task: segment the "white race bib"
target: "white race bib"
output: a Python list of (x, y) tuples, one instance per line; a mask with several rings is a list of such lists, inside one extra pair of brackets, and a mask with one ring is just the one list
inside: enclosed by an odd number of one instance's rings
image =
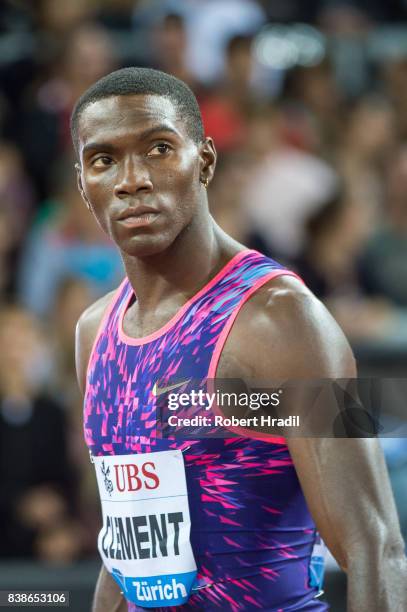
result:
[(141, 607), (160, 607), (186, 604), (196, 577), (197, 569), (190, 542), (190, 519), (184, 462), (181, 450), (171, 450), (160, 452), (143, 454), (93, 457), (101, 500), (103, 517), (103, 526), (98, 538), (98, 548), (105, 566), (119, 585), (127, 599)]

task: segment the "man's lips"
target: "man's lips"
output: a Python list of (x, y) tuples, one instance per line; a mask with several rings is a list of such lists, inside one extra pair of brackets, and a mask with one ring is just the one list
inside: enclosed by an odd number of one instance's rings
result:
[(153, 209), (142, 206), (138, 206), (140, 207), (129, 208), (125, 210), (122, 214), (117, 217), (117, 221), (121, 224), (127, 227), (142, 227), (150, 225), (158, 216), (159, 212)]
[(119, 219), (119, 223), (127, 227), (144, 227), (152, 224), (155, 220), (158, 217), (159, 213), (143, 213), (145, 214), (134, 216), (129, 216), (123, 219)]
[(144, 205), (140, 205), (138, 206), (129, 206), (124, 209), (121, 213), (116, 216), (117, 220), (123, 220), (129, 217), (138, 217), (142, 216), (146, 214), (157, 214), (157, 210), (151, 207)]

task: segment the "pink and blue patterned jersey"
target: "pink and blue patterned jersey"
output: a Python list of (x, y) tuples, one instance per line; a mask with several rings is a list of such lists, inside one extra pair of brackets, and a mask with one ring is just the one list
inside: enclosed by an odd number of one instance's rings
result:
[[(162, 437), (157, 426), (157, 398), (153, 390), (157, 380), (162, 388), (176, 380), (191, 381), (190, 386), (216, 376), (216, 368), (225, 342), (240, 309), (254, 292), (274, 277), (291, 273), (272, 260), (250, 249), (240, 252), (161, 329), (144, 338), (136, 339), (126, 336), (123, 327), (124, 314), (135, 297), (130, 282), (126, 278), (112, 300), (98, 331), (89, 362), (84, 408), (84, 427), (86, 443), (94, 456), (153, 452), (177, 448), (184, 454), (191, 521), (191, 542), (198, 569), (198, 586), (182, 610), (229, 610), (233, 612), (257, 610), (284, 612), (307, 610), (314, 612), (328, 610), (327, 605), (319, 599), (321, 570), (311, 560), (318, 546), (318, 533), (308, 509), (284, 438), (264, 438), (248, 433), (247, 437), (206, 437), (196, 440)], [(128, 610), (138, 610), (132, 603)], [(182, 390), (190, 391), (187, 382)]]

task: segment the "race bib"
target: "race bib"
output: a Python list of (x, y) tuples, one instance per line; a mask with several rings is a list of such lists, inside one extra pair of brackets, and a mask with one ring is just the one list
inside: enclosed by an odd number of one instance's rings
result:
[(131, 455), (93, 457), (102, 507), (103, 525), (98, 538), (98, 548), (104, 564), (119, 585), (125, 597), (139, 606), (148, 608), (180, 605), (187, 602), (196, 578), (197, 570), (190, 542), (190, 519), (184, 462), (181, 450)]

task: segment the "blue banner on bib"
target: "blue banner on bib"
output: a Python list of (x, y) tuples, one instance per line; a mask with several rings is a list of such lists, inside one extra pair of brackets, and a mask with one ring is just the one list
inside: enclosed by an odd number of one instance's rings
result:
[(152, 576), (140, 578), (126, 577), (117, 569), (113, 568), (111, 573), (113, 577), (119, 585), (126, 599), (136, 604), (141, 607), (151, 608), (181, 605), (187, 602), (196, 579), (197, 572), (195, 571), (181, 574)]

